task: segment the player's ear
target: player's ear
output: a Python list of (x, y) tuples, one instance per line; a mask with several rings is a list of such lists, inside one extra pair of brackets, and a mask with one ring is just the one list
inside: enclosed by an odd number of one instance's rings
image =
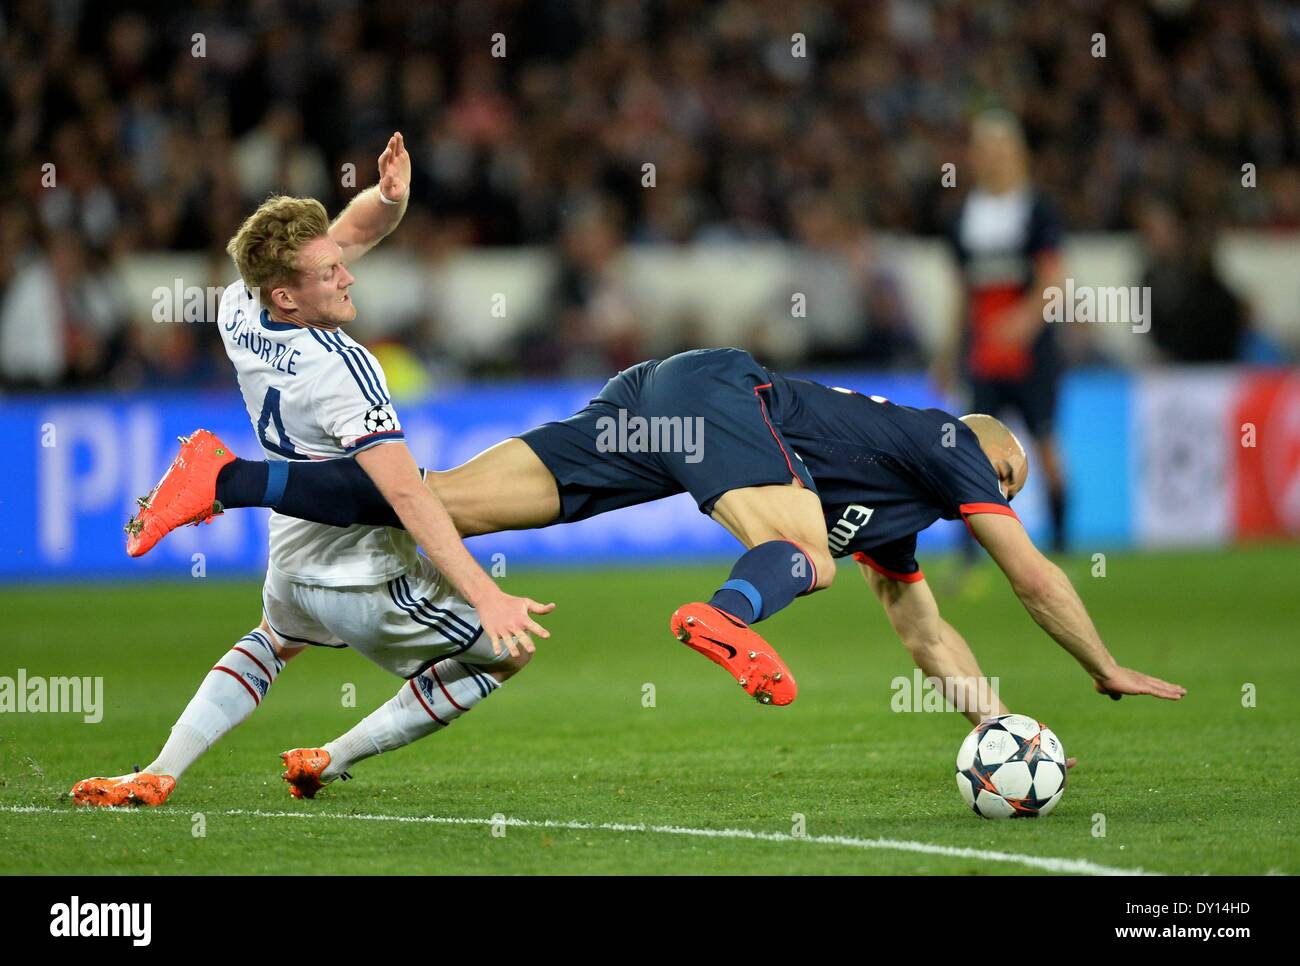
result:
[(270, 296), (271, 302), (276, 308), (285, 311), (291, 311), (296, 308), (296, 303), (292, 296), (284, 286), (277, 286), (271, 290)]

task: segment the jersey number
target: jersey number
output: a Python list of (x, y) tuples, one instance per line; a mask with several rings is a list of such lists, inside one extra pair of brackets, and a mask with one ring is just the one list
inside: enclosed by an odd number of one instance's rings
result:
[[(280, 391), (275, 388), (269, 388), (267, 393), (257, 426), (259, 439), (267, 450), (290, 459), (303, 459), (306, 458), (295, 449), (292, 441), (285, 431), (280, 409)], [(278, 442), (271, 441), (267, 436), (267, 429), (273, 421)]]

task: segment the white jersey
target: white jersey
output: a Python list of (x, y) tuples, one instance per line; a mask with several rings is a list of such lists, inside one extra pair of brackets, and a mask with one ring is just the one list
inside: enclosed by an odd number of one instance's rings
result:
[[(405, 438), (390, 400), (384, 375), (375, 357), (341, 330), (310, 329), (274, 321), (241, 280), (225, 288), (217, 320), (223, 344), (234, 366), (249, 416), (268, 461), (321, 459), (351, 456), (373, 445)], [(415, 541), (403, 530), (372, 526), (332, 527), (273, 513), (270, 523), (270, 566), (293, 580), (328, 586), (376, 585), (405, 573), (417, 559)]]

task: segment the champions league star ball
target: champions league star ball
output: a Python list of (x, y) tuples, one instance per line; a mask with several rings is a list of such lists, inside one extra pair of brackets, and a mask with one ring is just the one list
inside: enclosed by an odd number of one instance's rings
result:
[(366, 430), (370, 433), (374, 433), (392, 431), (395, 427), (393, 416), (384, 406), (374, 406), (365, 414), (364, 423)]
[(1066, 782), (1066, 756), (1062, 745), (1053, 732), (1032, 718), (1011, 713), (981, 722), (965, 739), (959, 749), (956, 762), (956, 782), (963, 799), (975, 812), (985, 818), (996, 819), (1044, 816), (1053, 810), (1063, 795)]

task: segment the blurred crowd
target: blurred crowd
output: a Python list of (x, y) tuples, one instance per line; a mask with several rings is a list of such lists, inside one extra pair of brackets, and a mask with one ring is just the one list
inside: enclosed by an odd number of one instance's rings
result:
[[(661, 343), (648, 335), (614, 268), (627, 246), (785, 240), (828, 287), (838, 287), (837, 312), (858, 337), (835, 342), (835, 362), (891, 366), (925, 365), (895, 278), (869, 257), (873, 233), (940, 234), (960, 195), (940, 185), (944, 163), (963, 164), (970, 115), (996, 105), (1022, 119), (1038, 184), (1054, 199), (1069, 230), (1137, 230), (1148, 244), (1157, 305), (1204, 307), (1198, 283), (1220, 291), (1203, 243), (1227, 227), (1300, 230), (1300, 7), (1280, 0), (879, 0), (311, 0), (191, 0), (181, 3), (9, 0), (0, 10), (0, 141), (7, 175), (0, 184), (0, 378), (9, 386), (201, 384), (226, 378), (208, 326), (172, 325), (164, 337), (144, 337), (119, 288), (123, 260), (158, 251), (203, 252), (215, 284), (231, 274), (220, 249), (244, 215), (271, 191), (319, 197), (334, 211), (374, 178), (374, 158), (393, 129), (403, 131), (414, 162), (412, 213), (393, 243), (433, 260), (470, 246), (543, 245), (556, 265), (549, 304), (489, 372), (608, 372)], [(409, 318), (404, 342), (413, 353), (442, 364), (444, 319)], [(813, 339), (797, 350), (812, 363), (826, 354)], [(1194, 351), (1231, 358), (1236, 342)], [(690, 319), (675, 337), (690, 345)]]

